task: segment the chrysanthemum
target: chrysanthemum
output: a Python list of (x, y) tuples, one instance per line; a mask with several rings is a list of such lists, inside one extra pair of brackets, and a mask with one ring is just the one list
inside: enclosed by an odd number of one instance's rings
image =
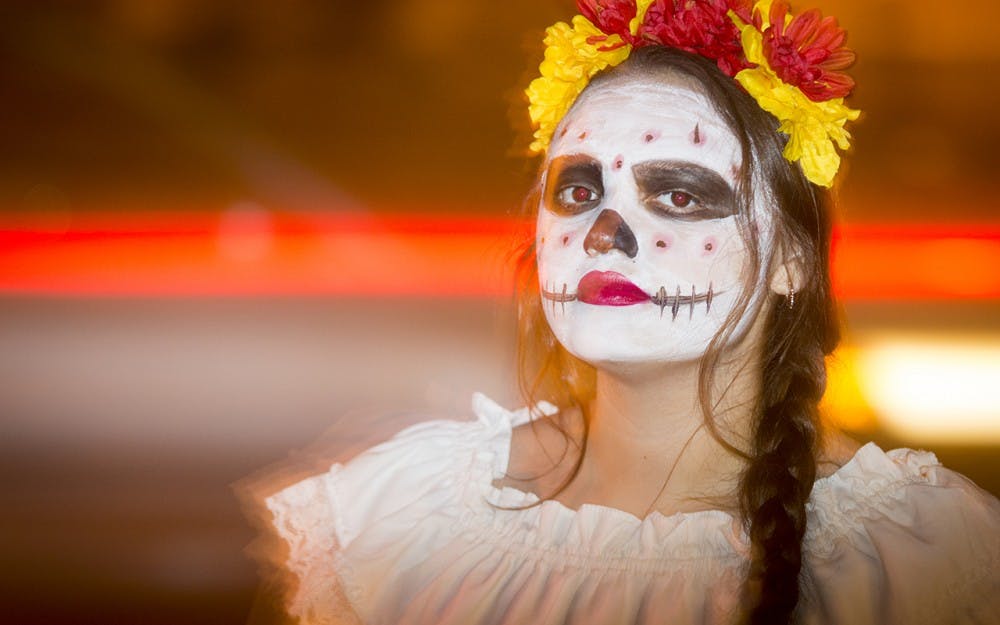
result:
[(769, 26), (763, 30), (763, 51), (771, 68), (785, 83), (796, 86), (811, 100), (818, 102), (847, 96), (854, 87), (854, 81), (840, 70), (846, 70), (855, 60), (854, 52), (842, 46), (847, 34), (837, 26), (836, 18), (830, 16), (823, 18), (818, 10), (811, 10), (789, 19), (788, 15), (789, 5), (782, 0), (777, 0), (771, 5), (768, 18)]
[(639, 36), (649, 43), (655, 43), (688, 51), (716, 61), (719, 68), (729, 76), (733, 76), (741, 70), (752, 66), (747, 61), (741, 44), (739, 31), (728, 15), (729, 11), (735, 8), (745, 9), (745, 3), (738, 0), (655, 0), (647, 10), (645, 20), (639, 30)]
[(580, 13), (599, 29), (605, 33), (619, 35), (626, 43), (634, 43), (630, 29), (630, 23), (636, 16), (637, 7), (635, 0), (577, 0), (577, 5)]

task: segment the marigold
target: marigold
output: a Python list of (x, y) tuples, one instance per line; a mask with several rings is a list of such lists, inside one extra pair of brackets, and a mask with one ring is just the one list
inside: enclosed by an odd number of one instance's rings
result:
[(631, 47), (617, 35), (606, 35), (584, 16), (578, 15), (572, 19), (572, 26), (561, 22), (547, 28), (544, 42), (546, 46), (544, 59), (540, 66), (541, 76), (532, 81), (526, 91), (529, 101), (529, 115), (536, 128), (530, 149), (535, 152), (544, 152), (548, 146), (555, 128), (594, 74), (607, 67), (618, 65), (628, 57)]

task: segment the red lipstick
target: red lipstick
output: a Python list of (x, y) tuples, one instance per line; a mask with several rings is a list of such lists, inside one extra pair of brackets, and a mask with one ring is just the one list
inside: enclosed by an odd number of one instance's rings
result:
[(577, 287), (577, 299), (581, 302), (595, 305), (618, 306), (627, 306), (650, 301), (650, 296), (621, 274), (611, 271), (591, 271), (582, 277)]

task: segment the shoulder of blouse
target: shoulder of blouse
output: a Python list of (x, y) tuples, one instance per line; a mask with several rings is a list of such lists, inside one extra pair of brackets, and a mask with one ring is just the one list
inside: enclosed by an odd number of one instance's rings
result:
[(955, 623), (1000, 622), (1000, 578), (996, 564), (1000, 561), (1000, 502), (963, 476), (942, 466), (932, 453), (902, 448), (885, 452), (870, 442), (837, 472), (816, 482), (808, 507), (810, 518), (803, 546), (806, 574), (803, 603), (821, 607), (819, 622), (842, 623), (906, 622), (911, 623)]

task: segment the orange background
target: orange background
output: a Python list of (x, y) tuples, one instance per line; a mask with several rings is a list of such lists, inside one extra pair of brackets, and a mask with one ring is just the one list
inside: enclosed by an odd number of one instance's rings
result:
[[(0, 548), (6, 565), (0, 598), (7, 620), (20, 623), (242, 623), (250, 611), (256, 572), (241, 550), (253, 537), (229, 484), (311, 441), (331, 425), (379, 435), (371, 417), (406, 409), (462, 417), (470, 390), (483, 390), (514, 407), (507, 272), (513, 242), (524, 232), (520, 206), (537, 165), (524, 156), (528, 135), (522, 90), (540, 59), (543, 27), (574, 13), (567, 1), (371, 0), (176, 0), (7, 2), (0, 31), (0, 410), (2, 415)], [(858, 55), (854, 106), (864, 111), (840, 185), (834, 280), (848, 319), (844, 363), (865, 349), (865, 341), (895, 330), (930, 339), (958, 334), (994, 346), (1000, 331), (1000, 196), (996, 149), (1000, 142), (1000, 84), (993, 78), (1000, 59), (1000, 6), (991, 0), (968, 0), (956, 9), (942, 3), (881, 0), (825, 0), (819, 7), (838, 17)], [(832, 407), (856, 436), (890, 446), (920, 444), (994, 493), (1000, 492), (996, 438), (937, 444), (888, 430), (850, 384), (838, 388)]]

